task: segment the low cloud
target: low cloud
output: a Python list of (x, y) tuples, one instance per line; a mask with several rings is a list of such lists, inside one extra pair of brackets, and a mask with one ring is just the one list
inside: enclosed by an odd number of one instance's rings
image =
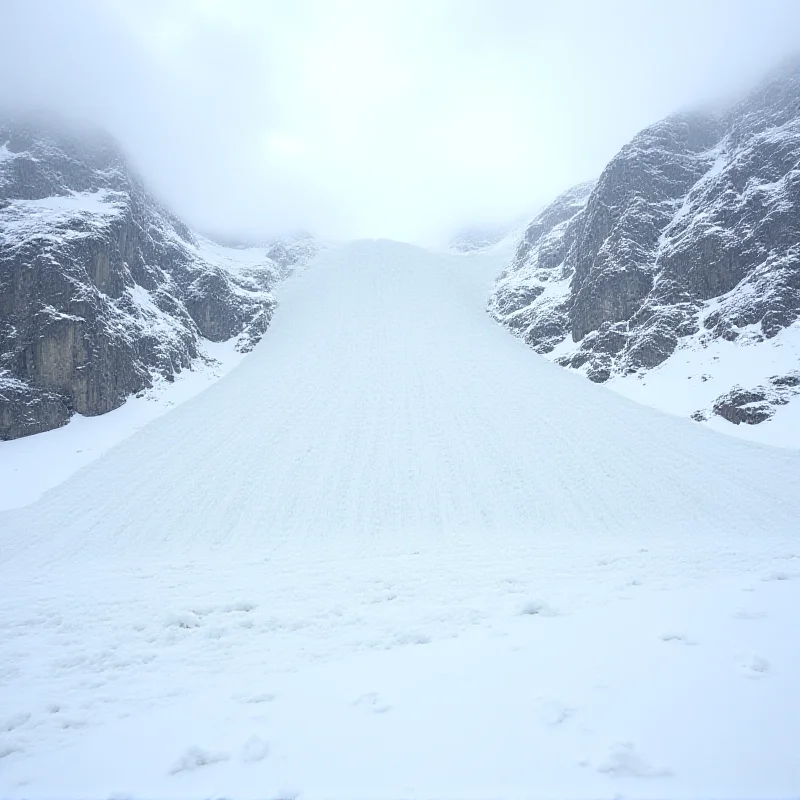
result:
[(617, 149), (642, 127), (673, 111), (733, 97), (800, 46), (800, 4), (793, 1), (679, 0), (658, 4), (632, 0), (535, 3), (522, 1), (284, 2), (221, 0), (157, 2), (153, 0), (5, 0), (0, 9), (0, 103), (48, 108), (95, 121), (117, 136), (154, 190), (193, 226), (224, 235), (258, 237), (300, 228), (333, 238), (383, 236), (419, 242), (432, 242), (463, 223), (495, 223), (528, 214), (568, 186), (596, 175)]

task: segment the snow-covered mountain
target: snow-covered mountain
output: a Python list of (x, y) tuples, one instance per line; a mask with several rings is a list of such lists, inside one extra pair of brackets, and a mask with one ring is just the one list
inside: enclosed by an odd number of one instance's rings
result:
[(52, 429), (67, 422), (73, 414), (98, 415), (120, 406), (127, 397), (151, 385), (159, 375), (168, 379), (205, 357), (203, 343), (235, 339), (238, 350), (249, 351), (268, 327), (275, 304), (272, 287), (316, 250), (312, 239), (303, 236), (252, 248), (223, 246), (192, 232), (151, 195), (117, 144), (105, 133), (50, 118), (0, 115), (0, 440)]
[(788, 428), (797, 429), (800, 388), (800, 82), (800, 68), (796, 64), (778, 71), (725, 113), (689, 113), (672, 116), (642, 131), (613, 158), (596, 182), (575, 187), (541, 212), (528, 228), (511, 263), (498, 279), (489, 302), (490, 312), (538, 352), (636, 399), (700, 420), (756, 423), (772, 419), (776, 442)]

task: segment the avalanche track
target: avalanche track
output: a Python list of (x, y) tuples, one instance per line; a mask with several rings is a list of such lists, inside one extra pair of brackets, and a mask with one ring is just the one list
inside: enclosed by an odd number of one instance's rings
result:
[(211, 388), (138, 432), (30, 506), (0, 516), (0, 796), (11, 797), (206, 796), (215, 792), (237, 797), (577, 797), (632, 793), (638, 796), (781, 796), (800, 792), (800, 770), (793, 749), (800, 736), (800, 533), (800, 455), (740, 442), (628, 401), (536, 356), (483, 312), (489, 284), (504, 255), (448, 256), (389, 241), (361, 241), (328, 249), (285, 286), (271, 329), (250, 357)]

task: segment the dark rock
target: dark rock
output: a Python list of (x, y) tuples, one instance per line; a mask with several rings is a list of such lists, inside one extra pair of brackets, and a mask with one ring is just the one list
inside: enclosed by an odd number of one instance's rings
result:
[(800, 373), (795, 372), (782, 376), (772, 376), (769, 380), (772, 385), (778, 387), (800, 387)]
[[(670, 117), (642, 131), (612, 159), (595, 184), (584, 184), (559, 197), (530, 224), (511, 263), (496, 281), (488, 310), (541, 354), (558, 349), (557, 363), (573, 368), (588, 366), (585, 374), (594, 380), (651, 369), (665, 362), (683, 347), (702, 348), (714, 339), (746, 343), (773, 338), (800, 318), (800, 65), (796, 64), (776, 72), (744, 99), (722, 114), (683, 114)], [(768, 412), (761, 408), (726, 413), (754, 420)]]
[(599, 358), (592, 360), (587, 370), (587, 377), (592, 381), (596, 383), (602, 383), (607, 381), (611, 376), (611, 371), (612, 363), (609, 356), (605, 359)]
[(15, 431), (20, 436), (42, 432), (65, 424), (74, 411), (67, 404), (64, 398), (57, 394), (34, 390), (25, 383), (8, 379), (0, 380), (0, 434), (5, 431)]
[(256, 252), (221, 247), (194, 234), (151, 196), (114, 141), (103, 132), (78, 128), (58, 120), (22, 117), (0, 119), (0, 440), (46, 430), (65, 423), (74, 412), (91, 416), (112, 410), (160, 376), (168, 380), (197, 360), (203, 338), (218, 342), (240, 336), (238, 348), (248, 351), (265, 331), (276, 303), (269, 289), (297, 262), (308, 258), (314, 247), (309, 241), (276, 242)]
[(752, 425), (761, 423), (774, 415), (774, 408), (768, 400), (765, 392), (757, 390), (746, 390), (741, 387), (734, 387), (734, 389), (717, 399), (712, 408), (713, 413), (736, 425), (743, 423)]
[(519, 335), (539, 353), (548, 353), (563, 340), (570, 326), (569, 303), (570, 287), (573, 271), (565, 262), (566, 255), (575, 237), (577, 229), (575, 222), (589, 197), (593, 184), (589, 182), (567, 191), (541, 212), (526, 229), (511, 265), (498, 277), (495, 288), (490, 300), (489, 309), (495, 318)]

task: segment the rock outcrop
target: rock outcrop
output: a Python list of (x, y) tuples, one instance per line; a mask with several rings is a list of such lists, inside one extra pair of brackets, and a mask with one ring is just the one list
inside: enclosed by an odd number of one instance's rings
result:
[(309, 258), (315, 248), (311, 239), (302, 238), (258, 248), (227, 248), (193, 233), (150, 194), (114, 141), (101, 131), (73, 127), (59, 120), (0, 117), (0, 439), (9, 439), (54, 428), (67, 422), (72, 414), (97, 415), (118, 407), (128, 396), (150, 385), (157, 374), (169, 379), (200, 357), (202, 340), (221, 341), (235, 337), (240, 350), (251, 349), (268, 326), (275, 304), (271, 289), (299, 261)]
[[(491, 313), (538, 352), (599, 382), (645, 374), (687, 349), (701, 349), (718, 339), (752, 345), (767, 342), (797, 325), (800, 318), (800, 67), (795, 64), (778, 71), (744, 99), (722, 114), (698, 113), (674, 115), (642, 131), (614, 157), (594, 184), (584, 184), (562, 195), (530, 224), (511, 264), (497, 280), (489, 305)], [(768, 416), (753, 412), (745, 422), (756, 422)], [(729, 400), (720, 397), (720, 409), (731, 407)]]
[(772, 418), (778, 407), (787, 405), (791, 399), (800, 394), (800, 371), (780, 376), (772, 376), (763, 384), (748, 389), (736, 384), (731, 390), (717, 398), (709, 410), (702, 409), (691, 415), (697, 421), (706, 421), (712, 413), (736, 425), (743, 424), (755, 425)]

